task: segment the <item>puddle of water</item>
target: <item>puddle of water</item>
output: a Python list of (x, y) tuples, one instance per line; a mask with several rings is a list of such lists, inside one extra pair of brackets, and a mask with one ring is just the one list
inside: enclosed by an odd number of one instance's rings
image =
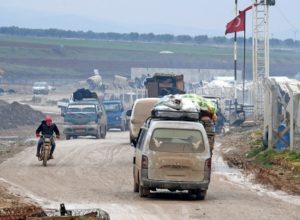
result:
[(260, 184), (253, 183), (254, 176), (252, 175), (244, 175), (239, 169), (235, 168), (230, 168), (224, 161), (221, 154), (221, 144), (219, 143), (215, 143), (213, 158), (212, 168), (212, 172), (225, 176), (226, 178), (224, 181), (235, 184), (241, 187), (241, 188), (245, 188), (246, 187), (252, 191), (257, 193), (259, 195), (263, 195), (267, 194), (269, 196), (292, 204), (299, 205), (300, 205), (300, 196), (296, 196), (290, 195), (285, 192), (277, 190), (277, 191), (272, 190), (265, 186)]

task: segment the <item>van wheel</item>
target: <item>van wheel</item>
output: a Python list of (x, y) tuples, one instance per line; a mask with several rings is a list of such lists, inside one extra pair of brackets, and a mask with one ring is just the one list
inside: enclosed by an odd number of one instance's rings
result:
[(103, 133), (100, 133), (102, 139), (105, 139), (107, 131), (107, 130), (106, 126), (103, 130)]
[(70, 140), (70, 135), (66, 135), (66, 140)]
[(134, 186), (133, 191), (135, 192), (139, 192), (139, 186), (136, 182), (134, 178)]
[(207, 190), (198, 190), (195, 192), (196, 198), (196, 199), (200, 200), (204, 200), (206, 196)]
[(136, 180), (135, 175), (135, 169), (133, 166), (133, 180), (134, 184), (133, 189), (134, 192), (139, 192), (139, 185)]
[(144, 187), (139, 183), (139, 193), (140, 197), (147, 197), (150, 193), (150, 189), (148, 189)]
[(95, 139), (100, 139), (101, 135), (101, 132), (100, 127), (97, 131), (97, 133), (95, 137), (97, 138)]

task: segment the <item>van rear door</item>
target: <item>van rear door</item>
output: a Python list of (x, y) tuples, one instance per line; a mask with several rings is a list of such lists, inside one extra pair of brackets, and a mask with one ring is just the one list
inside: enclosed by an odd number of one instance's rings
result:
[(202, 181), (204, 178), (204, 172), (205, 162), (209, 155), (202, 133), (198, 130), (161, 128), (158, 128), (154, 130), (149, 142), (148, 163), (148, 178), (154, 180), (177, 181)]

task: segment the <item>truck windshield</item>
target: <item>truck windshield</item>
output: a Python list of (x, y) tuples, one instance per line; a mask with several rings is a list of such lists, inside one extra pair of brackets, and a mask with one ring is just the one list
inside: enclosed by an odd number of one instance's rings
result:
[(95, 113), (96, 111), (95, 106), (93, 105), (75, 105), (73, 106), (69, 106), (67, 110), (67, 112), (74, 113)]
[(95, 105), (70, 105), (68, 108), (66, 113), (64, 117), (64, 122), (70, 123), (73, 124), (82, 124), (80, 125), (86, 124), (92, 122), (97, 122), (97, 117)]
[(116, 112), (120, 111), (120, 105), (117, 103), (106, 103), (105, 102), (104, 107), (107, 113), (108, 112)]
[(185, 153), (200, 153), (204, 151), (205, 147), (203, 139), (201, 132), (197, 130), (175, 129), (157, 128), (159, 129), (155, 129), (150, 140), (150, 147), (149, 145), (150, 150), (162, 152)]
[(81, 112), (81, 109), (79, 108), (69, 108), (68, 107), (67, 112)]

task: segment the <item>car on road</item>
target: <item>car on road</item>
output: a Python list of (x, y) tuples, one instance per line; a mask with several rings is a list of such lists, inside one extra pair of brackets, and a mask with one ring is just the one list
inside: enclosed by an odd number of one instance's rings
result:
[(153, 119), (148, 119), (140, 131), (136, 142), (134, 140), (135, 151), (133, 163), (134, 192), (139, 192), (140, 197), (149, 196), (150, 190), (155, 191), (158, 189), (167, 189), (171, 191), (182, 190), (188, 190), (189, 194), (194, 195), (201, 200), (205, 199), (206, 193), (210, 182), (211, 168), (211, 154), (207, 134), (202, 124), (198, 121), (169, 120)]
[(126, 113), (127, 116), (130, 116), (129, 125), (129, 133), (130, 143), (134, 143), (133, 142), (138, 136), (139, 131), (146, 119), (151, 116), (151, 112), (155, 104), (158, 102), (159, 98), (142, 98), (136, 100), (131, 110), (128, 110)]
[(32, 88), (33, 94), (37, 94), (35, 95), (40, 94), (47, 95), (49, 92), (49, 86), (47, 82), (40, 81), (42, 82), (36, 82), (34, 83)]

